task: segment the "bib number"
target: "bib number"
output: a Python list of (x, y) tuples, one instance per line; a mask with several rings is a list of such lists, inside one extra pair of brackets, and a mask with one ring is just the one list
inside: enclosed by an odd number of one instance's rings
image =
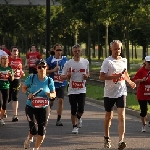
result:
[(84, 87), (84, 82), (78, 82), (72, 81), (72, 85), (71, 83), (72, 87), (72, 88), (77, 89), (85, 88)]
[(34, 106), (36, 108), (40, 108), (48, 105), (48, 99), (40, 97), (36, 97), (32, 99), (32, 106)]
[(54, 82), (63, 83), (65, 81), (62, 80), (60, 75), (58, 74), (54, 74)]
[(150, 85), (145, 85), (144, 95), (150, 95)]

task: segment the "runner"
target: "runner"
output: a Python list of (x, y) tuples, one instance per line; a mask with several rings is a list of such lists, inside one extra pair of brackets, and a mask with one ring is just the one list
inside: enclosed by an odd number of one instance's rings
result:
[[(133, 81), (137, 84), (138, 84), (137, 92), (136, 95), (138, 102), (140, 106), (141, 113), (140, 113), (142, 124), (142, 132), (145, 132), (146, 130), (146, 119), (148, 108), (148, 104), (150, 104), (150, 76), (149, 78), (150, 72), (150, 56), (146, 56), (145, 59), (144, 66), (139, 69), (135, 75), (133, 79)], [(150, 127), (150, 123), (149, 121), (149, 125)]]
[(9, 89), (10, 85), (9, 80), (11, 81), (14, 80), (14, 76), (13, 71), (11, 68), (11, 67), (8, 66), (8, 56), (9, 55), (5, 54), (1, 56), (0, 61), (1, 62), (0, 69), (0, 91), (2, 95), (2, 107), (0, 115), (0, 125), (4, 125), (5, 123), (3, 119), (4, 117), (4, 113), (6, 112), (7, 102), (8, 104), (9, 93)]
[[(8, 56), (8, 54), (4, 51), (0, 49), (0, 57), (4, 55)], [(1, 113), (2, 101), (2, 96), (0, 92), (0, 111)], [(6, 109), (4, 113), (4, 118), (7, 118)], [(0, 62), (1, 64), (1, 60)]]
[(68, 93), (70, 105), (71, 105), (71, 117), (73, 128), (72, 133), (76, 134), (78, 133), (78, 129), (82, 127), (82, 121), (81, 116), (83, 115), (84, 111), (85, 100), (86, 94), (86, 85), (85, 87), (86, 80), (89, 76), (89, 63), (87, 59), (81, 58), (82, 50), (80, 45), (75, 45), (72, 47), (73, 57), (74, 55), (73, 59), (70, 59), (65, 65), (63, 69), (61, 78), (64, 80), (68, 79), (69, 81)]
[(36, 64), (35, 64), (37, 60), (42, 58), (41, 54), (36, 50), (36, 46), (34, 44), (32, 45), (31, 46), (31, 51), (27, 53), (26, 57), (26, 61), (25, 66), (26, 68), (28, 65), (29, 69), (29, 74), (36, 74), (37, 72), (36, 68)]
[[(37, 70), (37, 74), (29, 76), (25, 81), (22, 87), (22, 90), (24, 94), (25, 92), (28, 98), (25, 109), (28, 122), (29, 122), (29, 133), (24, 143), (24, 148), (27, 149), (30, 147), (30, 143), (33, 142), (33, 136), (36, 136), (35, 147), (34, 145), (35, 150), (38, 150), (44, 140), (46, 131), (46, 128), (48, 121), (50, 113), (49, 101), (49, 97), (51, 99), (56, 97), (55, 87), (54, 86), (54, 82), (52, 78), (46, 76), (46, 73), (47, 65), (45, 61), (46, 60), (40, 59), (42, 60), (38, 60), (36, 64)], [(34, 93), (37, 92), (37, 94)]]
[(126, 143), (124, 142), (125, 124), (125, 114), (126, 100), (127, 90), (125, 82), (125, 80), (128, 82), (132, 89), (136, 87), (136, 84), (130, 80), (129, 76), (127, 72), (127, 62), (126, 58), (123, 58), (120, 56), (122, 44), (119, 40), (114, 40), (114, 41), (110, 43), (110, 48), (112, 52), (112, 55), (105, 59), (101, 67), (100, 75), (99, 79), (103, 81), (105, 81), (104, 94), (104, 107), (106, 112), (104, 122), (104, 129), (105, 133), (104, 138), (104, 147), (106, 148), (110, 148), (111, 146), (111, 142), (110, 138), (109, 129), (111, 124), (111, 120), (113, 115), (113, 109), (115, 103), (117, 107), (118, 119), (118, 123), (119, 141), (118, 148), (119, 150), (123, 150), (126, 146)]
[[(65, 80), (61, 80), (60, 76), (62, 72), (62, 70), (64, 66), (64, 65), (67, 61), (68, 60), (66, 56), (62, 56), (62, 46), (60, 44), (56, 44), (55, 46), (54, 44), (54, 49), (55, 55), (50, 56), (47, 60), (48, 68), (47, 72), (51, 78), (55, 79), (54, 80), (56, 91), (56, 95), (58, 99), (57, 114), (58, 116), (57, 117), (56, 126), (63, 126), (62, 122), (61, 121), (61, 117), (63, 109), (64, 97), (65, 88), (67, 84), (67, 81)], [(52, 99), (50, 103), (50, 108), (52, 108), (53, 104), (55, 99)]]
[(14, 80), (9, 82), (11, 83), (10, 84), (9, 97), (8, 103), (12, 100), (13, 100), (12, 105), (13, 111), (13, 115), (14, 115), (12, 119), (13, 123), (14, 122), (18, 121), (18, 95), (21, 84), (20, 81), (21, 76), (25, 76), (25, 74), (22, 69), (22, 59), (18, 57), (19, 53), (19, 51), (17, 47), (15, 46), (14, 45), (11, 49), (11, 57), (9, 57), (9, 64), (13, 70), (14, 72)]

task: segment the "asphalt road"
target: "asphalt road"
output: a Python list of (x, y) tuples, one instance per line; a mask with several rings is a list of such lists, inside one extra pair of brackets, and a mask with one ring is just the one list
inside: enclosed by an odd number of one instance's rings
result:
[[(68, 101), (68, 97), (65, 97), (64, 112), (63, 110), (62, 121), (64, 125), (63, 127), (59, 127), (55, 126), (57, 114), (56, 113), (57, 100), (56, 100), (48, 123), (46, 137), (40, 149), (43, 150), (103, 150), (103, 125), (104, 113), (103, 106), (86, 101), (85, 110), (83, 117), (83, 127), (79, 130), (79, 134), (75, 135), (71, 134), (72, 128), (70, 117), (70, 106)], [(26, 96), (20, 92), (19, 97), (19, 103), (20, 101), (19, 110), (19, 122), (11, 122), (12, 115), (11, 102), (8, 106), (7, 112), (8, 116), (5, 120), (5, 125), (0, 127), (0, 150), (23, 150), (23, 144), (28, 132), (28, 122), (27, 122), (24, 110), (26, 100)], [(127, 150), (150, 150), (150, 128), (147, 126), (147, 132), (141, 134), (141, 124), (140, 119), (130, 115), (126, 115), (126, 129), (125, 140), (127, 144)], [(118, 140), (117, 125), (117, 115), (118, 114), (114, 113), (114, 117), (112, 123), (111, 130), (110, 128), (111, 133), (112, 147), (111, 149), (113, 150), (117, 149)], [(33, 142), (31, 145), (31, 150), (33, 147)]]

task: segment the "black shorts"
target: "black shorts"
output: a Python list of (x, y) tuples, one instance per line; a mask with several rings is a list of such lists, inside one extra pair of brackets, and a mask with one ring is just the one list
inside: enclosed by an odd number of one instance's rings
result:
[(86, 94), (85, 93), (82, 93), (78, 94), (70, 94), (69, 96), (69, 100), (71, 107), (71, 111), (72, 115), (75, 115), (76, 112), (83, 113), (84, 112), (85, 100)]
[[(64, 99), (65, 89), (67, 87), (63, 86), (55, 89), (56, 91), (56, 97), (59, 98)], [(50, 100), (52, 101), (56, 100), (54, 99), (56, 98), (52, 99)]]
[(33, 67), (29, 67), (29, 74), (37, 74), (37, 69)]
[(50, 109), (49, 107), (43, 108), (33, 108), (27, 105), (26, 104), (25, 110), (27, 118), (27, 119), (29, 122), (30, 133), (34, 135), (38, 134), (39, 135), (43, 136), (44, 135), (46, 130), (46, 126), (47, 126), (50, 113)]
[(116, 104), (117, 108), (125, 108), (126, 106), (126, 97), (127, 96), (123, 95), (120, 97), (116, 98), (112, 98), (104, 97), (104, 105), (105, 111), (110, 112), (113, 110), (114, 104)]
[(10, 87), (9, 94), (9, 98), (8, 102), (12, 101), (10, 100), (17, 101), (18, 101), (18, 95), (20, 87), (21, 86), (20, 79), (15, 79), (12, 81), (10, 81)]

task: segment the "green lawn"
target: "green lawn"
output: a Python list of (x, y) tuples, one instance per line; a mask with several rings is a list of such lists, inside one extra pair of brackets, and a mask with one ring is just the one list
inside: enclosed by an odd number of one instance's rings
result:
[[(92, 98), (94, 99), (103, 101), (104, 88), (99, 86), (88, 85), (86, 86), (87, 88), (87, 94), (86, 92), (87, 97)], [(137, 95), (133, 94), (128, 93), (127, 98), (127, 103), (126, 101), (127, 105), (127, 109), (128, 108), (135, 110), (140, 110), (140, 108), (137, 99), (136, 101), (136, 96)], [(149, 110), (150, 113), (150, 106), (148, 110)]]

